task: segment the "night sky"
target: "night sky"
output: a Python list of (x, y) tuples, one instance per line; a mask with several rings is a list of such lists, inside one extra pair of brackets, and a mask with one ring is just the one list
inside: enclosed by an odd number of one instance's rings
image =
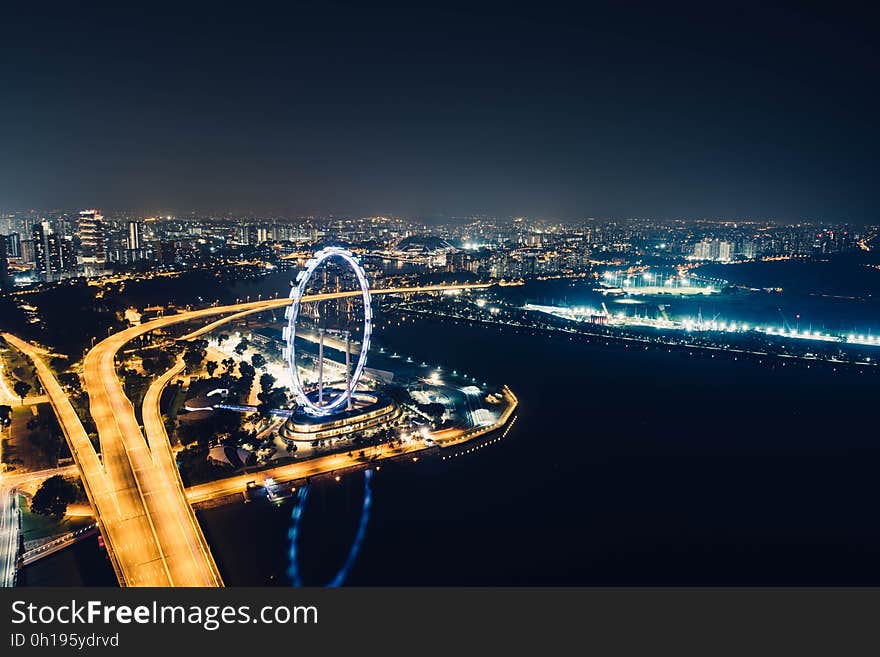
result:
[(224, 210), (259, 213), (389, 213), (418, 216), (490, 214), (554, 217), (759, 218), (877, 221), (880, 98), (876, 16), (857, 12), (838, 2), (823, 7), (797, 2), (745, 9), (728, 3), (579, 4), (447, 3), (287, 3), (274, 7), (253, 2), (221, 3), (191, 9), (147, 3), (133, 9), (111, 5), (88, 9), (70, 1), (55, 9), (41, 3), (19, 3), (0, 17), (0, 208), (96, 207), (148, 211)]

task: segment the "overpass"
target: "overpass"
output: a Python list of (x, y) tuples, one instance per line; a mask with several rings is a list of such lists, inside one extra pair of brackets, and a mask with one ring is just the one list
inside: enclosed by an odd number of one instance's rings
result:
[[(206, 308), (158, 318), (115, 334), (100, 342), (86, 355), (83, 374), (90, 401), (90, 412), (98, 429), (102, 459), (98, 457), (66, 395), (42, 359), (41, 350), (10, 335), (6, 339), (31, 359), (61, 424), (80, 472), (119, 582), (124, 586), (222, 586), (222, 579), (188, 500), (163, 428), (158, 430), (155, 416), (145, 417), (145, 438), (116, 373), (115, 356), (124, 345), (140, 335), (176, 324), (225, 315), (184, 337), (191, 340), (225, 323), (244, 316), (290, 305), (289, 298), (282, 298)], [(490, 287), (491, 283), (384, 288), (372, 290), (371, 294), (427, 293)], [(307, 302), (361, 295), (360, 290), (309, 295), (302, 299)], [(179, 370), (177, 365), (161, 378), (170, 379)]]
[(80, 541), (91, 537), (98, 531), (97, 527), (97, 523), (92, 523), (80, 529), (64, 534), (23, 553), (20, 558), (20, 562), (22, 566), (26, 566), (75, 544)]

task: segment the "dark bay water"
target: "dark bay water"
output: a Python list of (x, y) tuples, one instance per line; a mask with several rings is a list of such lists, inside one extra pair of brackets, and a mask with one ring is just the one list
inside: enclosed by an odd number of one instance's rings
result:
[(52, 555), (23, 568), (19, 573), (18, 586), (46, 587), (51, 586), (117, 586), (117, 579), (105, 551), (99, 547), (98, 536), (93, 536)]
[(740, 264), (710, 264), (698, 269), (698, 273), (720, 277), (733, 283), (761, 287), (772, 286), (796, 293), (808, 293), (863, 297), (880, 297), (880, 270), (875, 268), (880, 262), (880, 255), (875, 252), (857, 252), (830, 256), (824, 259), (749, 262)]
[[(459, 458), (383, 469), (373, 480), (373, 506), (366, 540), (348, 581), (350, 585), (416, 584), (880, 584), (880, 529), (873, 516), (880, 451), (873, 425), (878, 376), (764, 365), (629, 348), (600, 346), (440, 323), (422, 322), (385, 331), (384, 341), (419, 358), (430, 358), (511, 385), (522, 401), (517, 422), (505, 441)], [(289, 506), (249, 505), (208, 510), (200, 515), (228, 584), (287, 584)], [(306, 583), (325, 584), (343, 561), (360, 514), (361, 475), (315, 487), (302, 521), (300, 565)]]

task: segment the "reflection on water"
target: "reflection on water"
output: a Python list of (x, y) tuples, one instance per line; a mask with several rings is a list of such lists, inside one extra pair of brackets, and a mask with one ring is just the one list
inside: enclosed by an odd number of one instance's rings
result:
[[(372, 496), (371, 479), (374, 471), (369, 469), (364, 472), (364, 494), (361, 515), (355, 539), (342, 567), (326, 586), (333, 588), (338, 587), (344, 584), (359, 553), (365, 537), (372, 503)], [(300, 523), (309, 493), (309, 486), (302, 486), (298, 492), (297, 503), (292, 513), (291, 527), (288, 536), (290, 542), (288, 576), (292, 585), (303, 587), (304, 583), (300, 572), (298, 550), (298, 539)]]

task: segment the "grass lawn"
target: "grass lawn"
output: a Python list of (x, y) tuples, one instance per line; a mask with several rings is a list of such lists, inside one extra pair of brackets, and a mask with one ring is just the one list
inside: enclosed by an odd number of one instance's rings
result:
[[(51, 407), (47, 404), (20, 407), (14, 407), (11, 426), (3, 431), (4, 440), (2, 457), (9, 470), (21, 469), (30, 470), (38, 470), (55, 466), (55, 461), (42, 447), (42, 442), (38, 439), (33, 441), (32, 436), (37, 433), (41, 439), (47, 431), (43, 422), (47, 422), (45, 412), (52, 413)], [(27, 428), (27, 423), (33, 420), (38, 420), (38, 426), (33, 430)]]
[(31, 390), (28, 395), (41, 394), (42, 389), (33, 371), (33, 365), (28, 358), (12, 347), (8, 347), (4, 349), (0, 349), (0, 354), (5, 362), (6, 369), (5, 373), (11, 389), (13, 383), (16, 379), (24, 381), (31, 385)]
[(21, 512), (21, 525), (24, 542), (34, 540), (48, 538), (69, 532), (91, 524), (93, 520), (88, 517), (79, 517), (56, 519), (31, 512), (27, 504), (27, 499), (23, 496), (19, 496), (19, 505)]

